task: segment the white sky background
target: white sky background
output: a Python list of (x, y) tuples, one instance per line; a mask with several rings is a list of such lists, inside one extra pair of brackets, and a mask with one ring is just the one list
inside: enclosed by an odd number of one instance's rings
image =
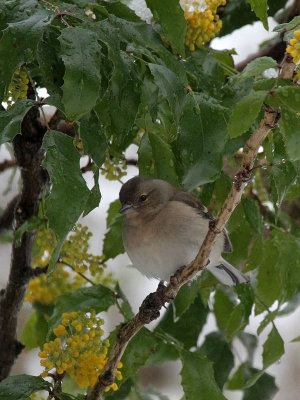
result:
[[(279, 319), (276, 323), (279, 331), (286, 343), (286, 353), (281, 362), (267, 370), (276, 377), (276, 382), (280, 389), (274, 400), (295, 400), (299, 398), (300, 388), (299, 376), (300, 370), (300, 343), (288, 343), (299, 334), (300, 309), (291, 316)], [(135, 312), (146, 295), (157, 287), (157, 282), (146, 278), (133, 268), (129, 266), (130, 262), (126, 255), (121, 255), (109, 263), (109, 268), (120, 281), (121, 286), (126, 294)], [(258, 50), (258, 44), (274, 35), (271, 31), (275, 25), (273, 20), (269, 19), (270, 32), (266, 32), (260, 22), (245, 27), (225, 37), (213, 39), (212, 47), (219, 50), (235, 48), (238, 55), (234, 56), (236, 63)], [(100, 176), (100, 187), (102, 195), (101, 205), (82, 220), (83, 225), (88, 225), (93, 234), (91, 246), (94, 254), (101, 254), (103, 237), (106, 229), (106, 211), (109, 203), (117, 198), (121, 186), (119, 182), (111, 182)], [(180, 370), (180, 363), (168, 363), (167, 368), (160, 368), (158, 374), (164, 378), (168, 385), (163, 386), (158, 378), (156, 382), (160, 390), (169, 396), (170, 400), (178, 400), (183, 396), (179, 385), (180, 381), (178, 374)], [(36, 350), (21, 355), (14, 368), (14, 373), (40, 374), (41, 370)], [(0, 187), (0, 204), (3, 209), (7, 203), (19, 190), (18, 179), (14, 178), (12, 190), (7, 196), (3, 195), (11, 171), (6, 171), (1, 174)], [(11, 250), (10, 245), (0, 243), (0, 250), (2, 265), (0, 277), (0, 289), (6, 286)], [(137, 14), (150, 17), (149, 11), (144, 14), (143, 0), (133, 0), (131, 3), (137, 11)], [(199, 340), (203, 341), (205, 334), (215, 329), (214, 317), (210, 317)], [(115, 310), (111, 310), (110, 319), (106, 324), (107, 330), (111, 329), (113, 324), (120, 321)], [(252, 317), (248, 332), (256, 334), (256, 330), (261, 319)], [(30, 312), (30, 308), (27, 303), (21, 312), (20, 325), (24, 323)], [(225, 394), (228, 400), (240, 400), (242, 395), (238, 392), (226, 392)], [(130, 166), (124, 181), (139, 173), (135, 167)], [(10, 157), (3, 145), (0, 152), (0, 162)], [(128, 158), (136, 157), (136, 146), (132, 145), (127, 152)], [(245, 355), (236, 342), (234, 342), (235, 351), (243, 358)], [(269, 330), (265, 330), (260, 337), (260, 346), (265, 341)], [(92, 173), (88, 172), (85, 177), (89, 185), (93, 185)], [(261, 347), (256, 360), (256, 367), (261, 367)], [(83, 159), (81, 164), (86, 165)]]

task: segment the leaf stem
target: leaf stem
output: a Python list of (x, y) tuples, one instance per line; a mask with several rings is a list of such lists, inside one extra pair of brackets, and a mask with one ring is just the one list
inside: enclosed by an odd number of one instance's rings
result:
[(87, 276), (80, 272), (75, 269), (75, 267), (65, 261), (66, 260), (60, 259), (59, 262), (64, 264), (72, 269), (73, 271), (79, 275), (85, 280), (95, 286), (96, 284), (96, 283), (89, 279)]

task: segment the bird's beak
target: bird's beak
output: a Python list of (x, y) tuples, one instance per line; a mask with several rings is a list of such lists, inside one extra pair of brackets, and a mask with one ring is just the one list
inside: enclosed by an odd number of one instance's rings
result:
[(128, 214), (134, 212), (135, 210), (132, 204), (124, 204), (120, 210), (119, 209), (119, 213), (124, 214)]

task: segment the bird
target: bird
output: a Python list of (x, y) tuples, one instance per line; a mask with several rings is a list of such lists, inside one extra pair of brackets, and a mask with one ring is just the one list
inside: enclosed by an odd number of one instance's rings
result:
[[(121, 206), (120, 213), (124, 215), (122, 235), (125, 249), (133, 265), (143, 274), (150, 278), (154, 278), (167, 282), (174, 273), (194, 260), (209, 229), (209, 221), (214, 219), (196, 196), (172, 185), (165, 180), (144, 178), (140, 176), (135, 176), (122, 185), (119, 195)], [(209, 262), (206, 268), (224, 285), (231, 286), (248, 282), (249, 278), (233, 266), (222, 257), (222, 252), (229, 253), (234, 251), (227, 232), (225, 228), (217, 237), (209, 257)]]

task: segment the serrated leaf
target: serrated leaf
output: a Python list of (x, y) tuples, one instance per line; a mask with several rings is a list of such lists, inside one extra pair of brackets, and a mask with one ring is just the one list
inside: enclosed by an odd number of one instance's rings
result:
[(206, 356), (209, 360), (213, 362), (214, 376), (217, 383), (221, 389), (222, 389), (234, 365), (234, 359), (232, 351), (230, 346), (224, 335), (220, 332), (213, 332), (205, 336), (205, 340), (199, 350), (202, 354)]
[(249, 198), (245, 198), (242, 202), (243, 207), (246, 219), (254, 231), (260, 234), (262, 233), (263, 221), (262, 215), (261, 215), (259, 207), (258, 202), (254, 200)]
[(290, 22), (277, 25), (277, 26), (272, 30), (276, 32), (280, 32), (284, 29), (288, 31), (292, 29), (300, 23), (300, 16), (295, 16)]
[(269, 323), (273, 321), (276, 317), (278, 313), (278, 310), (274, 310), (274, 311), (268, 313), (261, 323), (260, 324), (257, 330), (257, 335), (260, 335), (263, 330), (267, 327)]
[(252, 9), (255, 13), (257, 17), (261, 20), (266, 30), (269, 30), (268, 22), (267, 17), (268, 17), (267, 12), (268, 7), (267, 0), (248, 0), (250, 4)]
[(115, 304), (116, 300), (115, 296), (113, 291), (104, 286), (99, 284), (89, 287), (85, 287), (77, 290), (71, 293), (67, 293), (62, 295), (57, 298), (57, 302), (52, 315), (49, 320), (49, 328), (48, 335), (52, 333), (52, 331), (59, 323), (61, 320), (63, 312), (69, 313), (75, 311), (89, 312), (93, 309), (97, 313), (102, 311), (106, 311), (111, 305)]
[(154, 78), (156, 84), (160, 89), (164, 97), (166, 98), (173, 113), (175, 121), (178, 123), (182, 114), (184, 104), (186, 96), (186, 91), (183, 84), (175, 73), (164, 66), (150, 63), (149, 62), (148, 66)]
[(98, 42), (98, 38), (96, 33), (88, 29), (77, 26), (63, 29), (59, 39), (62, 51), (61, 56), (65, 65), (64, 83), (62, 88), (63, 92), (63, 101), (67, 117), (71, 120), (77, 120), (83, 115), (89, 112), (95, 105), (99, 95), (101, 79), (100, 69), (101, 51), (101, 47)]
[(165, 180), (173, 184), (173, 185), (178, 186), (178, 178), (175, 169), (175, 158), (171, 148), (166, 142), (157, 135), (149, 131), (148, 135), (152, 150), (153, 157), (154, 161), (154, 176), (161, 179)]
[(224, 330), (226, 329), (229, 318), (235, 306), (234, 302), (230, 299), (230, 296), (225, 293), (222, 288), (218, 288), (215, 293), (214, 300), (214, 312), (216, 319), (217, 324), (220, 330)]
[(107, 141), (100, 124), (100, 122), (97, 117), (93, 112), (89, 118), (84, 118), (80, 120), (80, 137), (81, 137), (85, 154), (89, 155), (99, 168), (104, 161), (107, 147)]
[(24, 117), (33, 105), (34, 101), (30, 100), (20, 99), (7, 110), (3, 110), (5, 109), (0, 110), (0, 145), (6, 142), (12, 141), (16, 135), (21, 133), (21, 124)]
[(108, 219), (113, 217), (113, 222), (110, 222), (108, 230), (105, 235), (103, 246), (103, 253), (105, 256), (105, 261), (111, 258), (115, 258), (116, 256), (125, 252), (122, 235), (122, 229), (124, 216), (116, 213), (115, 217), (109, 216)]
[(260, 111), (266, 96), (268, 92), (264, 91), (255, 91), (242, 98), (236, 105), (231, 114), (228, 129), (230, 137), (233, 138), (237, 137), (248, 130), (254, 122), (258, 115)]
[(121, 304), (119, 304), (119, 309), (120, 307), (121, 312), (125, 319), (125, 321), (128, 321), (135, 316), (130, 305), (129, 301), (128, 301), (126, 296), (122, 290), (118, 282), (114, 290), (119, 294), (121, 300)]
[(280, 358), (284, 353), (284, 343), (275, 326), (273, 326), (272, 330), (263, 346), (263, 364), (264, 368), (266, 368), (275, 362), (280, 359)]
[(182, 286), (177, 294), (173, 303), (174, 305), (175, 313), (176, 317), (181, 317), (184, 313), (194, 301), (196, 297), (199, 293), (199, 284), (198, 280), (193, 280), (190, 286), (186, 285)]
[(23, 375), (10, 376), (0, 382), (0, 400), (26, 400), (32, 394), (38, 391), (43, 390), (47, 390), (51, 388), (51, 384), (39, 376), (35, 376), (27, 375), (23, 374)]
[(187, 190), (191, 190), (200, 185), (216, 180), (222, 168), (222, 154), (227, 136), (226, 124), (224, 122), (226, 109), (212, 101), (206, 100), (200, 95), (193, 94), (194, 96), (188, 96), (184, 108), (180, 124), (177, 140), (172, 145), (176, 159), (182, 166), (183, 184)]
[(198, 351), (193, 352), (185, 351), (181, 351), (180, 357), (183, 365), (181, 370), (182, 386), (187, 400), (226, 400), (218, 386), (214, 378), (214, 373), (212, 363), (207, 358), (202, 356)]
[(260, 76), (266, 70), (270, 68), (275, 68), (277, 65), (277, 63), (273, 58), (269, 57), (260, 57), (256, 59), (255, 59), (248, 64), (239, 77), (244, 78), (254, 76)]
[(290, 161), (295, 161), (300, 159), (300, 116), (294, 112), (289, 110), (283, 109), (281, 113), (280, 129), (284, 136), (285, 145), (288, 156)]
[(261, 261), (258, 266), (257, 285), (257, 293), (260, 299), (269, 307), (273, 304), (273, 302), (279, 298), (282, 291), (282, 286), (280, 280), (274, 278), (278, 273), (276, 267), (277, 262), (279, 257), (279, 251), (274, 245), (271, 238), (264, 242), (263, 256)]
[(196, 346), (198, 337), (206, 321), (208, 313), (208, 308), (204, 306), (199, 295), (190, 306), (179, 319), (174, 314), (172, 305), (170, 305), (166, 313), (160, 322), (158, 328), (171, 335), (180, 342), (188, 349), (192, 347), (192, 346)]
[(275, 378), (267, 373), (263, 373), (262, 375), (253, 386), (245, 390), (243, 400), (256, 400), (259, 398), (266, 400), (272, 400), (277, 392), (278, 388), (275, 383)]
[(182, 8), (177, 0), (170, 0), (166, 2), (158, 0), (146, 0), (147, 5), (153, 13), (154, 20), (159, 23), (162, 29), (163, 35), (170, 41), (172, 46), (176, 50), (183, 56), (185, 55), (184, 44), (185, 35), (186, 31), (186, 22)]
[[(112, 141), (111, 146), (118, 151), (124, 151), (132, 141), (136, 135), (136, 131), (132, 129), (140, 103), (141, 91), (140, 89), (141, 85), (140, 74), (137, 73), (137, 68), (135, 63), (130, 56), (120, 50), (119, 26), (115, 27), (110, 24), (115, 18), (111, 17), (110, 21), (106, 20), (100, 22), (98, 25), (99, 38), (108, 47), (108, 57), (113, 66), (112, 72), (109, 78), (109, 82), (106, 91), (101, 99), (97, 104), (95, 110), (103, 126), (103, 130), (108, 140)], [(126, 22), (123, 20), (116, 19), (118, 21)]]
[(297, 177), (297, 172), (294, 167), (292, 163), (288, 161), (272, 167), (271, 176), (272, 195), (275, 207), (279, 208), (287, 193), (290, 187), (295, 181)]
[(57, 131), (49, 131), (45, 136), (43, 142), (43, 147), (46, 151), (46, 156), (43, 165), (47, 170), (50, 176), (52, 184), (52, 188), (50, 193), (46, 200), (46, 215), (49, 221), (49, 226), (54, 232), (58, 241), (62, 241), (74, 225), (83, 211), (90, 193), (82, 176), (79, 164), (80, 156), (73, 144), (73, 139), (65, 134)]
[(123, 364), (122, 370), (123, 380), (124, 381), (128, 378), (136, 374), (139, 368), (144, 365), (149, 357), (155, 352), (158, 342), (154, 334), (147, 329), (143, 327), (133, 338), (129, 343), (123, 355), (121, 360)]
[(300, 87), (296, 86), (292, 85), (294, 86), (288, 86), (280, 87), (276, 89), (273, 95), (277, 100), (277, 104), (279, 103), (278, 102), (285, 108), (289, 109), (295, 112), (300, 112)]
[(3, 101), (3, 95), (7, 90), (12, 77), (14, 73), (22, 64), (30, 62), (33, 58), (38, 44), (42, 37), (44, 30), (52, 21), (56, 14), (45, 8), (34, 0), (24, 0), (21, 2), (17, 0), (13, 0), (2, 4), (1, 17), (1, 24), (8, 25), (3, 31), (0, 41), (0, 100)]
[(85, 209), (83, 215), (83, 217), (87, 215), (93, 210), (97, 207), (98, 207), (101, 199), (101, 194), (99, 186), (99, 170), (98, 168), (94, 174), (94, 185), (90, 192), (89, 196), (86, 203)]
[(253, 304), (254, 298), (254, 294), (252, 289), (250, 285), (244, 284), (243, 285), (239, 285), (235, 287), (235, 291), (237, 292), (240, 302), (234, 309), (230, 316), (228, 321), (226, 330), (226, 334), (228, 338), (232, 339), (235, 334), (241, 330), (248, 324)]

